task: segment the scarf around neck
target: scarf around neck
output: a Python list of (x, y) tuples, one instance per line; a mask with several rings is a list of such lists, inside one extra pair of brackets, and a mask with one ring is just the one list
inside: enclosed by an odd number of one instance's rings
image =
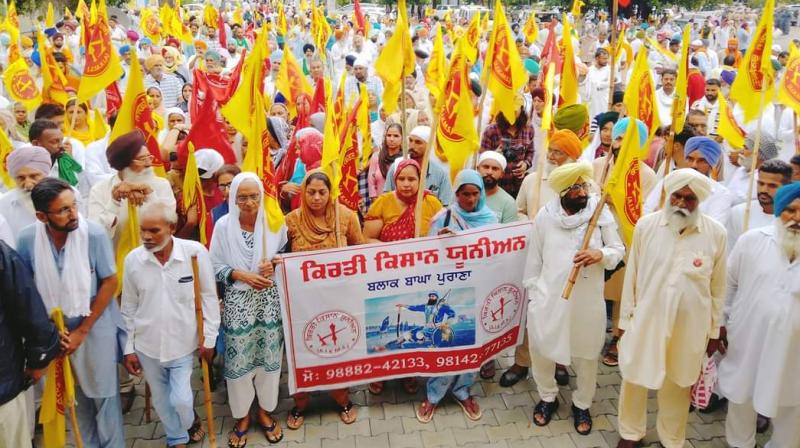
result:
[(83, 218), (79, 216), (79, 225), (77, 229), (69, 233), (64, 248), (63, 270), (59, 273), (51, 247), (46, 225), (40, 221), (35, 222), (34, 247), (34, 278), (37, 289), (41, 296), (49, 316), (54, 308), (60, 307), (66, 317), (88, 316), (90, 312), (92, 278), (89, 260), (89, 245), (88, 224)]

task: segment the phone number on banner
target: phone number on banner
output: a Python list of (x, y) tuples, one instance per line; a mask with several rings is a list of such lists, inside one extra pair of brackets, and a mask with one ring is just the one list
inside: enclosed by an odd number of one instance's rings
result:
[(402, 353), (366, 359), (306, 368), (297, 368), (297, 389), (335, 386), (342, 383), (353, 383), (411, 375), (436, 376), (453, 372), (461, 372), (479, 369), (483, 364), (501, 351), (514, 345), (518, 337), (519, 327), (515, 327), (482, 347), (442, 352), (429, 351)]

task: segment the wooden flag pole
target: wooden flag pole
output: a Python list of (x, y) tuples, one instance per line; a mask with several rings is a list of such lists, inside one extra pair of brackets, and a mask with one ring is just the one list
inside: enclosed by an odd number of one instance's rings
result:
[(794, 142), (795, 149), (795, 153), (796, 155), (800, 155), (800, 141), (798, 138), (798, 121), (797, 112), (793, 112), (793, 134), (792, 134)]
[(749, 223), (752, 204), (752, 197), (755, 181), (755, 176), (762, 134), (761, 124), (762, 126), (763, 111), (765, 96), (765, 90), (762, 90), (759, 101), (759, 110), (761, 111), (758, 118), (756, 133), (754, 140), (754, 147), (752, 148), (751, 165), (749, 175), (743, 226), (742, 233), (746, 232), (749, 228)]
[(543, 152), (540, 152), (537, 162), (535, 173), (533, 196), (534, 194), (533, 210), (527, 210), (529, 216), (533, 213), (534, 218), (540, 207), (543, 176), (543, 172), (545, 168), (547, 155), (549, 151), (549, 138), (546, 130), (542, 130), (545, 136), (543, 140)]
[(423, 161), (421, 166), (419, 186), (415, 205), (415, 238), (420, 237), (422, 221), (422, 206), (426, 182), (427, 173), (429, 164), (429, 156), (437, 138), (437, 131), (439, 120), (438, 114), (433, 117), (433, 125), (423, 158)]
[[(670, 131), (667, 143), (665, 147), (666, 149), (666, 153), (664, 161), (664, 178), (670, 173), (673, 157), (674, 142), (675, 134), (673, 126), (674, 126), (674, 113), (673, 115), (673, 123), (670, 127)], [(662, 185), (659, 202), (659, 209), (663, 208), (664, 203), (666, 198), (666, 192)]]
[[(211, 401), (211, 397), (209, 371), (208, 363), (205, 359), (201, 357), (201, 365), (203, 377), (203, 388), (208, 430), (209, 442), (210, 447), (216, 448), (216, 434), (214, 430), (213, 415), (213, 411)], [(192, 255), (191, 260), (194, 282), (194, 292), (195, 310), (197, 325), (198, 346), (202, 346), (204, 343), (203, 316), (200, 286), (200, 280), (198, 260), (196, 255)]]
[(74, 441), (77, 448), (83, 448), (83, 440), (81, 435), (79, 426), (77, 420), (75, 401), (74, 397), (69, 406), (70, 408), (70, 418)]
[(609, 86), (608, 109), (609, 111), (613, 105), (613, 99), (616, 76), (616, 47), (617, 33), (616, 29), (618, 10), (617, 0), (612, 0), (612, 14), (610, 28), (610, 50), (611, 56), (609, 78)]
[(145, 404), (144, 413), (145, 423), (151, 423), (151, 390), (149, 384), (145, 381)]
[[(600, 199), (590, 219), (579, 250), (586, 250), (588, 247), (600, 216), (609, 196), (605, 186), (606, 179), (614, 162), (612, 153), (609, 151), (604, 164), (603, 173), (603, 177), (601, 180), (601, 185), (603, 189)], [(562, 293), (563, 300), (569, 300), (577, 279), (581, 266), (574, 263)]]

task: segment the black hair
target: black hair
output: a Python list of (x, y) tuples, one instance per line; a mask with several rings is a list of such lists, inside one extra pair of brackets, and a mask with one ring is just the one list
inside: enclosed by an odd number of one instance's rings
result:
[(796, 155), (795, 155), (790, 159), (790, 163), (796, 165), (800, 165), (800, 154)]
[(50, 120), (46, 119), (36, 119), (31, 125), (29, 129), (28, 135), (29, 141), (38, 140), (45, 131), (51, 129), (59, 129), (59, 126), (54, 122)]
[(672, 75), (675, 77), (677, 77), (677, 73), (675, 69), (669, 68), (663, 70), (661, 75), (663, 79), (664, 74), (665, 75)]
[(35, 210), (37, 211), (46, 213), (49, 209), (50, 204), (65, 190), (71, 190), (72, 188), (68, 183), (60, 179), (48, 177), (45, 178), (35, 185), (31, 192), (31, 197)]
[(711, 79), (706, 80), (706, 85), (713, 85), (719, 87), (721, 87), (721, 83), (719, 79), (713, 78), (709, 78)]
[(513, 126), (519, 130), (522, 130), (528, 120), (527, 115), (523, 107), (522, 107), (518, 116), (513, 124), (508, 121), (502, 112), (498, 112), (496, 118), (496, 124), (501, 130), (505, 130)]
[(778, 58), (782, 58), (790, 56), (789, 55), (789, 53), (785, 51), (781, 51), (778, 55)]
[(58, 63), (63, 63), (67, 62), (67, 58), (66, 57), (63, 53), (59, 52), (54, 52), (53, 54), (54, 60)]
[(609, 53), (605, 48), (598, 48), (595, 52), (594, 57), (596, 58), (604, 54), (608, 57)]
[(332, 187), (331, 182), (329, 178), (325, 173), (320, 171), (321, 172), (315, 172), (310, 174), (307, 178), (305, 182), (306, 186), (314, 180), (319, 180), (323, 182), (330, 191)]
[(684, 130), (680, 133), (675, 135), (674, 140), (675, 142), (679, 143), (683, 146), (685, 146), (686, 142), (691, 138), (695, 136), (694, 132), (693, 132), (688, 128), (684, 128)]
[(774, 174), (778, 174), (782, 176), (782, 185), (790, 184), (793, 172), (792, 167), (787, 163), (779, 159), (771, 159), (763, 162), (757, 171)]
[(44, 103), (38, 107), (35, 113), (34, 119), (37, 120), (41, 119), (45, 119), (49, 120), (55, 117), (65, 115), (65, 110), (62, 105), (49, 103)]
[(735, 64), (736, 58), (733, 56), (725, 56), (723, 60), (723, 65), (732, 66)]

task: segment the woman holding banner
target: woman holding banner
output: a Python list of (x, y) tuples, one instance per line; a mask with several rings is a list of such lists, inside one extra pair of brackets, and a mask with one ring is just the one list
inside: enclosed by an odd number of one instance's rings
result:
[[(394, 174), (395, 191), (384, 193), (378, 197), (369, 209), (364, 221), (364, 234), (368, 242), (387, 242), (415, 238), (415, 214), (418, 192), (420, 187), (421, 169), (419, 163), (412, 159), (403, 159), (396, 163)], [(421, 234), (427, 234), (431, 218), (443, 207), (440, 201), (432, 194), (425, 191), (422, 198), (423, 202), (420, 207), (422, 215), (421, 224)], [(405, 378), (403, 385), (405, 391), (412, 396), (418, 389), (416, 378)], [(381, 394), (384, 388), (384, 381), (370, 383), (369, 388), (370, 393), (377, 395)]]
[[(454, 199), (449, 207), (440, 211), (433, 219), (430, 226), (429, 236), (451, 234), (461, 231), (498, 223), (496, 215), (486, 204), (485, 188), (481, 176), (477, 171), (470, 169), (464, 169), (457, 175), (454, 184)], [(422, 423), (429, 423), (432, 419), (436, 408), (438, 404), (450, 388), (457, 401), (462, 408), (467, 418), (474, 421), (480, 419), (482, 414), (478, 404), (470, 394), (470, 389), (476, 379), (476, 371), (461, 374), (433, 377), (428, 380), (426, 388), (426, 399), (420, 405), (416, 412), (417, 419)]]
[[(358, 216), (344, 205), (336, 203), (332, 198), (331, 193), (332, 184), (328, 176), (320, 170), (313, 170), (308, 173), (301, 186), (301, 198), (300, 207), (287, 215), (286, 219), (290, 247), (292, 252), (298, 252), (327, 249), (364, 244), (365, 240), (362, 234)], [(348, 424), (355, 422), (357, 414), (349, 397), (349, 388), (330, 390), (331, 396), (339, 406), (339, 415), (343, 423)], [(288, 412), (287, 425), (290, 429), (298, 429), (304, 424), (304, 413), (310, 400), (310, 393), (301, 392), (294, 395), (295, 406)]]
[(270, 415), (277, 405), (283, 348), (283, 336), (279, 294), (272, 281), (273, 269), (272, 258), (287, 244), (286, 227), (282, 227), (278, 232), (271, 232), (267, 224), (263, 204), (263, 185), (254, 173), (239, 173), (233, 178), (228, 199), (229, 214), (220, 218), (216, 225), (211, 243), (210, 252), (218, 281), (224, 284), (222, 323), (225, 350), (224, 359), (224, 373), (232, 416), (237, 420), (229, 435), (229, 446), (239, 448), (246, 446), (250, 420), (249, 411), (254, 398), (258, 397), (257, 421), (270, 443), (277, 443), (283, 436), (280, 426)]

